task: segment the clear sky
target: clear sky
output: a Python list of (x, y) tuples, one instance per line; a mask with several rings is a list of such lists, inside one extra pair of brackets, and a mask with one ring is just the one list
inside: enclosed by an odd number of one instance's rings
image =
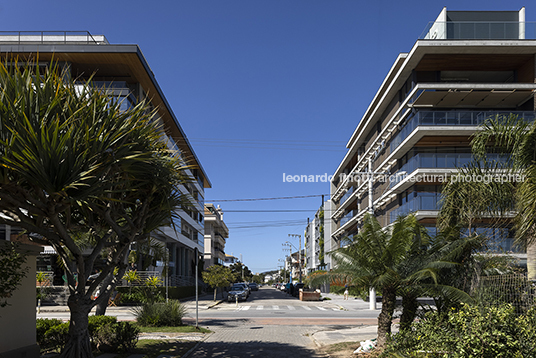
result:
[[(435, 19), (444, 6), (451, 10), (517, 10), (526, 5), (526, 21), (536, 21), (536, 4), (515, 0), (458, 1), (412, 0), (201, 0), (107, 1), (39, 0), (5, 1), (0, 2), (0, 31), (88, 31), (93, 35), (102, 34), (113, 44), (134, 43), (139, 45), (175, 114), (191, 142), (214, 188), (206, 190), (206, 201), (221, 205), (230, 234), (225, 251), (238, 257), (242, 254), (244, 263), (255, 273), (275, 269), (285, 254), (282, 244), (288, 240), (298, 247), (298, 239), (289, 239), (288, 234), (303, 234), (308, 217), (312, 217), (322, 202), (320, 197), (245, 202), (217, 201), (222, 199), (265, 198), (329, 194), (329, 183), (283, 183), (283, 173), (294, 175), (320, 175), (333, 173), (345, 154), (345, 145), (398, 54), (409, 51), (428, 23)], [(258, 212), (262, 210), (305, 210), (297, 212)]]

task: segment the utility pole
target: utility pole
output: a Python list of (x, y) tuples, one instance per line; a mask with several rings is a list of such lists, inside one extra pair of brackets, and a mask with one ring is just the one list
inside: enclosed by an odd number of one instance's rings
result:
[[(368, 172), (354, 172), (351, 174), (367, 175), (368, 187), (368, 213), (373, 216), (375, 215), (374, 205), (373, 200), (373, 195), (374, 175), (379, 175), (381, 176), (390, 175), (390, 173), (382, 172), (373, 172), (373, 159), (371, 156), (368, 161)], [(376, 297), (376, 292), (372, 286), (369, 290), (369, 310), (377, 310)], [(401, 171), (396, 174), (396, 176), (406, 175), (406, 171)]]
[(241, 271), (242, 281), (244, 281), (244, 265), (242, 261), (242, 254), (240, 254)]

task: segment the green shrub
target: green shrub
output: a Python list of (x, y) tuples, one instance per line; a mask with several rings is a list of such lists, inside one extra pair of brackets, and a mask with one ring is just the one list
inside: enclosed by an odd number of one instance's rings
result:
[(139, 328), (135, 325), (129, 322), (115, 322), (111, 323), (108, 323), (103, 326), (97, 331), (96, 331), (92, 337), (93, 343), (98, 350), (102, 352), (109, 352), (128, 351), (135, 347), (139, 337)]
[[(117, 322), (117, 318), (113, 316), (88, 316), (88, 329), (92, 343), (97, 349), (108, 352), (120, 350), (127, 351), (133, 348), (137, 344), (139, 333), (139, 328), (131, 322)], [(66, 344), (68, 337), (69, 323), (58, 319), (37, 319), (36, 324), (37, 342), (39, 345), (42, 353), (59, 350)]]
[(67, 341), (68, 335), (69, 323), (63, 323), (63, 321), (59, 319), (36, 319), (36, 340), (39, 345), (42, 352), (47, 352), (57, 350), (63, 347)]
[(139, 325), (144, 326), (154, 326), (158, 327), (165, 326), (178, 326), (182, 325), (182, 319), (186, 312), (186, 308), (178, 300), (170, 300), (165, 303), (146, 303), (139, 307), (134, 308), (133, 312)]
[(101, 315), (97, 316), (93, 315), (88, 317), (88, 329), (90, 337), (91, 337), (104, 326), (109, 324), (113, 324), (117, 322), (117, 317), (113, 316), (105, 316)]
[(413, 323), (410, 330), (402, 331), (396, 335), (385, 351), (386, 356), (391, 356), (396, 353), (417, 357), (422, 356), (422, 352), (435, 352), (433, 356), (458, 357), (536, 357), (535, 333), (536, 325), (536, 310), (532, 309), (525, 315), (518, 316), (512, 306), (489, 307), (462, 305), (460, 310), (452, 310), (446, 314), (440, 314), (436, 312), (429, 312), (420, 320)]
[[(115, 289), (121, 294), (120, 304), (138, 303), (142, 303), (146, 302), (145, 295), (145, 287), (141, 286), (120, 286)], [(181, 299), (195, 296), (195, 286), (181, 286), (179, 287), (173, 286), (167, 288), (168, 290), (168, 299)], [(166, 287), (157, 287), (158, 295), (161, 299), (161, 301), (164, 301), (166, 296)]]

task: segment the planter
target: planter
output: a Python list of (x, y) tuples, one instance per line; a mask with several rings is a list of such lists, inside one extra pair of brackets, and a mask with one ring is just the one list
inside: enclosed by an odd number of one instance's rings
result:
[(302, 301), (320, 301), (320, 292), (319, 290), (315, 291), (303, 291), (303, 289), (300, 289), (299, 295), (299, 299)]

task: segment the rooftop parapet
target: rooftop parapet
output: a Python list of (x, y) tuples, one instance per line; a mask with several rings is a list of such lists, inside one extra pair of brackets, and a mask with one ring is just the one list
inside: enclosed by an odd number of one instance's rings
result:
[(93, 35), (86, 31), (45, 31), (41, 32), (23, 31), (0, 31), (0, 44), (70, 44), (105, 45), (110, 44), (104, 35)]

